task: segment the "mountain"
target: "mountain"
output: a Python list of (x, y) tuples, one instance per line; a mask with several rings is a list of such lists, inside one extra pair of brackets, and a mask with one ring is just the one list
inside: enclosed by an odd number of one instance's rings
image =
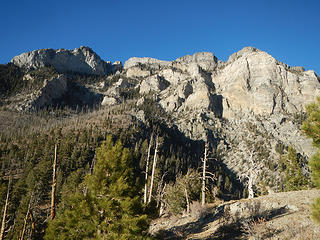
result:
[[(284, 149), (291, 145), (300, 153), (304, 174), (308, 175), (309, 171), (306, 165), (307, 160), (314, 152), (310, 141), (303, 136), (300, 130), (301, 121), (305, 118), (304, 106), (315, 100), (320, 93), (319, 78), (314, 71), (306, 71), (301, 67), (292, 67), (278, 61), (267, 53), (252, 47), (247, 47), (231, 55), (226, 63), (221, 61), (211, 53), (203, 52), (185, 56), (170, 62), (149, 58), (140, 58), (134, 57), (125, 62), (124, 67), (119, 63), (112, 65), (101, 60), (99, 56), (87, 47), (81, 47), (72, 51), (63, 49), (55, 50), (50, 49), (40, 50), (25, 53), (13, 58), (11, 62), (26, 71), (23, 77), (26, 81), (34, 81), (29, 69), (41, 69), (45, 66), (53, 67), (58, 75), (45, 80), (37, 92), (32, 91), (29, 95), (14, 97), (9, 107), (18, 110), (39, 109), (49, 105), (61, 103), (67, 98), (77, 104), (91, 104), (106, 106), (122, 103), (126, 101), (126, 95), (130, 95), (132, 100), (139, 106), (146, 100), (151, 99), (169, 116), (165, 121), (171, 128), (176, 129), (189, 139), (209, 141), (214, 148), (220, 152), (219, 159), (232, 171), (241, 176), (251, 168), (249, 159), (254, 147), (257, 151), (253, 153), (256, 162), (264, 162), (257, 171), (265, 184), (278, 188), (281, 181), (281, 173), (279, 165), (280, 155), (284, 153)], [(81, 85), (69, 72), (81, 74), (93, 74), (101, 76), (92, 83), (86, 82)], [(136, 117), (141, 117), (142, 112), (136, 111)], [(83, 93), (74, 97), (80, 88)]]
[[(226, 62), (220, 61), (213, 53), (203, 52), (181, 57), (173, 61), (165, 61), (144, 57), (132, 57), (123, 64), (119, 62), (111, 63), (103, 60), (88, 47), (81, 47), (74, 50), (54, 49), (37, 50), (14, 57), (9, 64), (0, 65), (0, 117), (1, 177), (7, 181), (13, 172), (18, 186), (38, 176), (34, 171), (43, 171), (43, 178), (34, 181), (39, 183), (39, 199), (37, 203), (41, 209), (38, 213), (39, 220), (45, 223), (48, 188), (46, 184), (51, 173), (49, 158), (54, 142), (59, 140), (62, 148), (58, 154), (63, 155), (63, 166), (60, 171), (60, 201), (62, 202), (67, 191), (65, 186), (73, 187), (74, 175), (80, 174), (82, 179), (95, 162), (94, 150), (109, 133), (116, 139), (120, 139), (141, 158), (137, 163), (137, 171), (143, 173), (149, 143), (152, 150), (156, 148), (150, 140), (155, 133), (159, 139), (159, 164), (156, 176), (157, 195), (159, 199), (166, 186), (172, 186), (179, 177), (186, 176), (189, 169), (200, 170), (204, 153), (208, 149), (208, 168), (214, 176), (208, 183), (208, 199), (213, 200), (219, 198), (225, 200), (247, 197), (249, 189), (253, 191), (255, 196), (263, 195), (269, 192), (280, 192), (286, 190), (286, 156), (290, 149), (294, 149), (299, 169), (310, 186), (310, 171), (308, 167), (309, 158), (315, 151), (311, 143), (301, 132), (301, 124), (306, 118), (305, 106), (315, 101), (320, 92), (320, 78), (313, 70), (305, 71), (303, 67), (289, 66), (275, 59), (267, 53), (252, 47), (247, 47), (231, 55)], [(41, 225), (39, 233), (42, 236), (45, 225)], [(23, 193), (17, 201), (25, 201)], [(170, 207), (169, 199), (163, 203)], [(31, 194), (30, 184), (26, 191)]]

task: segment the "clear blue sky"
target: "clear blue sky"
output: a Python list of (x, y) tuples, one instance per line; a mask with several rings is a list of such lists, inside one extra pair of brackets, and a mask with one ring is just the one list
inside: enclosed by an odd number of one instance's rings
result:
[(119, 60), (123, 62), (130, 57), (137, 56), (142, 57), (146, 56), (166, 60), (172, 60), (185, 55), (201, 51), (213, 52), (218, 58), (224, 61), (234, 52), (246, 46), (253, 46), (268, 52), (277, 59), (291, 65), (299, 65), (314, 70), (320, 75), (320, 0), (254, 0), (250, 1), (242, 0), (226, 1), (204, 0), (161, 0), (157, 1), (151, 0), (146, 1), (132, 0), (115, 1), (107, 0), (101, 1), (63, 0), (48, 1), (32, 0), (1, 1), (0, 14), (1, 27), (0, 42), (0, 63), (7, 63), (14, 56), (27, 51), (44, 48), (58, 48), (73, 49), (82, 45), (90, 47), (104, 59), (112, 61)]

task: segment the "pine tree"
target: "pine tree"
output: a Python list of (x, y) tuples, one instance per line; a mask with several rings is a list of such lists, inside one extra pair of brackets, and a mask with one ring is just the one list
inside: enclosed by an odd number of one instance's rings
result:
[(46, 231), (45, 239), (82, 239), (91, 238), (95, 237), (96, 233), (97, 226), (99, 221), (99, 216), (94, 204), (93, 200), (89, 195), (85, 196), (80, 193), (74, 193), (68, 200), (70, 204), (69, 208), (65, 210), (62, 214), (58, 215), (55, 219), (49, 222), (49, 225)]
[(148, 239), (146, 235), (146, 231), (148, 227), (148, 217), (143, 212), (140, 195), (142, 187), (138, 180), (133, 167), (134, 158), (132, 153), (128, 149), (124, 148), (120, 142), (113, 144), (110, 136), (96, 152), (97, 160), (92, 174), (86, 176), (83, 185), (86, 189), (85, 193), (79, 192), (72, 195), (68, 200), (69, 208), (64, 206), (65, 210), (49, 223), (46, 233), (45, 239)]
[(291, 191), (300, 190), (306, 188), (308, 183), (307, 179), (302, 173), (302, 171), (299, 165), (297, 153), (295, 149), (293, 147), (289, 146), (287, 155), (284, 157), (285, 173), (285, 190), (287, 191)]
[[(317, 188), (320, 188), (320, 97), (318, 97), (316, 102), (311, 104), (306, 107), (306, 111), (308, 115), (308, 119), (303, 122), (302, 129), (305, 134), (313, 140), (313, 145), (318, 149), (316, 154), (312, 156), (309, 162), (309, 165), (311, 169), (311, 173), (312, 181)], [(312, 213), (313, 219), (317, 221), (320, 225), (320, 197), (313, 203), (312, 209)]]

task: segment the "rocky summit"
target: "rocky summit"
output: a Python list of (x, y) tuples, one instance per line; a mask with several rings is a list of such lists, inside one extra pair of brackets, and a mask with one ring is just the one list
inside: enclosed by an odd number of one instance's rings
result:
[[(314, 101), (320, 94), (320, 79), (313, 70), (305, 71), (303, 67), (295, 67), (289, 66), (277, 60), (267, 53), (252, 47), (247, 47), (231, 55), (227, 62), (220, 61), (213, 53), (203, 52), (181, 57), (173, 61), (164, 61), (151, 58), (142, 58), (134, 57), (125, 62), (124, 66), (118, 62), (114, 64), (104, 61), (88, 47), (81, 47), (75, 50), (53, 49), (37, 50), (14, 57), (11, 62), (15, 65), (24, 69), (24, 81), (31, 81), (30, 70), (50, 66), (56, 70), (59, 75), (47, 80), (36, 94), (32, 93), (33, 98), (20, 96), (11, 98), (9, 108), (24, 110), (40, 108), (55, 102), (59, 102), (59, 98), (75, 91), (74, 85), (70, 84), (71, 78), (70, 72), (81, 74), (89, 74), (101, 76), (95, 81), (82, 83), (81, 89), (90, 92), (90, 102), (106, 107), (123, 103), (128, 101), (128, 95), (133, 103), (132, 115), (144, 122), (144, 112), (138, 107), (146, 101), (152, 100), (163, 110), (167, 117), (161, 116), (168, 126), (177, 130), (189, 139), (209, 141), (219, 153), (219, 159), (233, 172), (240, 178), (252, 167), (253, 162), (263, 162), (257, 169), (259, 182), (277, 190), (283, 174), (279, 169), (280, 157), (286, 147), (293, 146), (304, 161), (303, 172), (306, 176), (310, 173), (306, 163), (314, 151), (310, 142), (300, 131), (301, 123), (305, 116), (305, 106)], [(82, 94), (87, 97), (80, 103), (87, 104), (88, 94)], [(76, 81), (78, 88), (80, 83)]]
[(122, 67), (119, 62), (112, 64), (109, 61), (108, 63), (102, 60), (91, 48), (82, 46), (73, 50), (57, 49), (59, 50), (49, 49), (45, 49), (37, 50), (22, 54), (13, 58), (11, 61), (14, 64), (20, 67), (28, 69), (35, 69), (47, 66), (52, 66), (57, 70), (61, 72), (72, 72), (86, 74), (90, 74), (105, 75), (114, 72)]

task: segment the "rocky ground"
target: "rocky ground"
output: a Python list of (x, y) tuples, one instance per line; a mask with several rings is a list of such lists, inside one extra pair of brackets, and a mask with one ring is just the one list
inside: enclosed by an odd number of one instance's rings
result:
[(155, 220), (150, 227), (150, 232), (158, 236), (162, 239), (188, 239), (192, 240), (209, 239), (282, 239), (308, 239), (313, 240), (320, 239), (320, 227), (310, 218), (310, 210), (313, 200), (320, 195), (320, 190), (306, 190), (302, 191), (275, 193), (251, 199), (244, 199), (236, 201), (225, 202), (220, 204), (210, 204), (204, 207), (200, 207), (200, 205), (195, 203), (191, 207), (191, 213), (179, 216), (165, 217)]

